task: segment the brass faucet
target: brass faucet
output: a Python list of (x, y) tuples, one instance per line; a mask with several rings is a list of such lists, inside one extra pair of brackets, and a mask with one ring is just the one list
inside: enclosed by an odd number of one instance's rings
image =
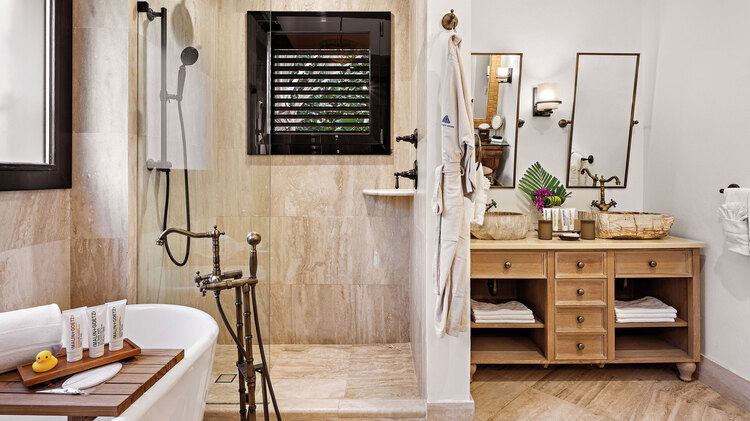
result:
[(163, 246), (168, 235), (174, 233), (193, 238), (211, 238), (212, 242), (213, 265), (211, 274), (201, 275), (196, 271), (195, 282), (201, 291), (205, 296), (205, 289), (212, 284), (231, 279), (238, 279), (242, 277), (242, 270), (229, 271), (222, 273), (220, 266), (220, 245), (219, 241), (221, 236), (226, 233), (219, 231), (215, 224), (213, 230), (205, 233), (197, 233), (178, 228), (169, 228), (161, 233), (155, 243), (159, 246)]
[(497, 203), (494, 199), (485, 205), (485, 212), (488, 212), (492, 207), (497, 208)]
[(593, 186), (596, 186), (598, 181), (600, 183), (600, 187), (601, 197), (599, 203), (595, 200), (592, 201), (591, 206), (595, 207), (602, 211), (608, 211), (612, 207), (616, 206), (617, 203), (613, 200), (606, 204), (605, 195), (605, 183), (606, 183), (614, 179), (617, 186), (621, 184), (619, 177), (615, 176), (605, 179), (604, 176), (598, 176), (598, 174), (592, 175), (590, 171), (586, 168), (583, 168), (580, 173), (582, 174), (586, 174), (593, 179)]

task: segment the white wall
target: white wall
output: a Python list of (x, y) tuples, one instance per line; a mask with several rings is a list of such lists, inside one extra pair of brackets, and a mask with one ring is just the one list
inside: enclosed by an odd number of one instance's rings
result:
[(750, 34), (747, 30), (747, 19), (750, 14), (750, 2), (743, 0), (728, 0), (717, 2), (662, 0), (650, 10), (644, 10), (644, 15), (657, 17), (652, 39), (658, 54), (651, 134), (645, 146), (645, 210), (668, 212), (676, 217), (672, 233), (706, 242), (703, 285), (704, 351), (708, 358), (750, 381), (750, 360), (747, 355), (750, 344), (750, 259), (726, 251), (720, 226), (717, 220), (716, 209), (723, 201), (718, 189), (732, 182), (750, 188), (750, 127), (747, 123), (747, 109), (746, 98), (750, 97), (750, 85), (747, 81), (750, 64)]
[(441, 162), (440, 127), (440, 111), (437, 99), (441, 70), (447, 50), (449, 33), (440, 26), (440, 18), (453, 7), (460, 21), (458, 31), (463, 38), (462, 55), (465, 68), (470, 70), (471, 34), (471, 2), (453, 2), (446, 0), (415, 0), (418, 5), (411, 10), (424, 14), (424, 28), (418, 46), (413, 43), (418, 61), (414, 73), (417, 96), (417, 122), (420, 138), (417, 154), (419, 165), (419, 182), (414, 201), (412, 249), (412, 277), (419, 296), (411, 302), (420, 306), (412, 316), (412, 323), (419, 325), (420, 333), (414, 348), (421, 350), (421, 355), (415, 352), (423, 376), (422, 380), (427, 403), (448, 402), (470, 402), (469, 385), (470, 337), (468, 331), (457, 338), (447, 336), (439, 339), (435, 332), (434, 314), (436, 300), (431, 281), (435, 235), (434, 230), (436, 216), (431, 209), (431, 195), (435, 185), (434, 170)]
[[(643, 146), (644, 132), (647, 128), (653, 77), (653, 53), (643, 43), (642, 0), (570, 0), (562, 2), (553, 0), (518, 1), (504, 0), (472, 0), (472, 51), (490, 53), (523, 52), (523, 68), (519, 119), (526, 120), (526, 125), (519, 130), (516, 181), (520, 178), (528, 167), (536, 161), (564, 182), (567, 173), (569, 138), (569, 129), (561, 129), (557, 124), (558, 120), (571, 118), (575, 80), (576, 52), (641, 52), (641, 64), (635, 118), (641, 122), (635, 129), (632, 142), (630, 172), (627, 189), (610, 189), (606, 198), (614, 198), (618, 203), (616, 210), (641, 210), (643, 203)], [(542, 82), (557, 82), (563, 102), (550, 118), (532, 116), (532, 88)], [(517, 189), (491, 189), (490, 198), (498, 201), (500, 210), (530, 211), (529, 200)], [(564, 205), (581, 209), (588, 208), (592, 199), (598, 199), (598, 190), (574, 188), (572, 197)]]

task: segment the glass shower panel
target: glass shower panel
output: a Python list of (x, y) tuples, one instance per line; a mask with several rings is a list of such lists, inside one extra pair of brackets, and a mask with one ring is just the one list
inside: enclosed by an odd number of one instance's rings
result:
[[(138, 214), (137, 258), (138, 262), (138, 302), (178, 304), (203, 310), (215, 318), (219, 327), (218, 345), (233, 345), (232, 338), (221, 320), (211, 291), (202, 296), (194, 281), (195, 273), (210, 274), (212, 269), (212, 240), (171, 234), (164, 246), (157, 246), (156, 241), (165, 227), (177, 227), (199, 233), (211, 231), (215, 225), (224, 233), (220, 239), (220, 262), (222, 271), (242, 270), (244, 277), (249, 275), (249, 246), (245, 238), (249, 232), (259, 232), (257, 303), (261, 334), (268, 355), (270, 341), (270, 271), (269, 248), (271, 233), (269, 209), (270, 195), (270, 155), (247, 156), (246, 147), (246, 13), (250, 10), (270, 10), (270, 1), (161, 0), (149, 2), (149, 7), (156, 12), (166, 11), (166, 27), (162, 29), (162, 17), (156, 16), (151, 21), (146, 13), (138, 13)], [(235, 298), (233, 289), (221, 292), (221, 302), (233, 327)], [(228, 364), (233, 368), (237, 352), (220, 346), (217, 351), (214, 367), (223, 359), (235, 359)], [(236, 402), (236, 386), (232, 395), (227, 397), (227, 403)], [(253, 327), (253, 339), (257, 349), (258, 336)], [(255, 363), (261, 362), (256, 348)]]

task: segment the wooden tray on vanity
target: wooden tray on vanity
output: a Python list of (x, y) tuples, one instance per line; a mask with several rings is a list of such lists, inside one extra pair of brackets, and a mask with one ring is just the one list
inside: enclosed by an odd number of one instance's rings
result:
[(104, 349), (104, 354), (96, 358), (92, 358), (88, 357), (89, 351), (86, 347), (83, 351), (83, 356), (81, 360), (69, 363), (66, 359), (66, 351), (64, 347), (56, 356), (58, 363), (54, 368), (48, 371), (40, 373), (34, 372), (32, 368), (33, 362), (18, 366), (17, 369), (24, 386), (30, 386), (35, 385), (56, 379), (122, 360), (137, 355), (141, 353), (141, 348), (125, 337), (123, 341), (123, 349), (115, 351), (109, 351), (109, 344), (105, 344)]

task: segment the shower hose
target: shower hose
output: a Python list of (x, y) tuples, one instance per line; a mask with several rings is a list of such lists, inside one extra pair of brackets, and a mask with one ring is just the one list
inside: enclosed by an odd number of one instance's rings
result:
[[(184, 157), (184, 181), (185, 197), (186, 219), (187, 230), (191, 231), (190, 205), (189, 196), (189, 189), (187, 159), (186, 137), (182, 109), (181, 104), (181, 100), (177, 100), (177, 104), (180, 123)], [(164, 214), (162, 227), (162, 231), (167, 230), (167, 223), (169, 206), (170, 190), (170, 168), (159, 170), (166, 174), (166, 180)], [(171, 261), (178, 266), (184, 266), (187, 262), (189, 257), (191, 240), (190, 237), (187, 237), (185, 255), (182, 261), (178, 261), (173, 255), (165, 237), (164, 242), (164, 247)]]

